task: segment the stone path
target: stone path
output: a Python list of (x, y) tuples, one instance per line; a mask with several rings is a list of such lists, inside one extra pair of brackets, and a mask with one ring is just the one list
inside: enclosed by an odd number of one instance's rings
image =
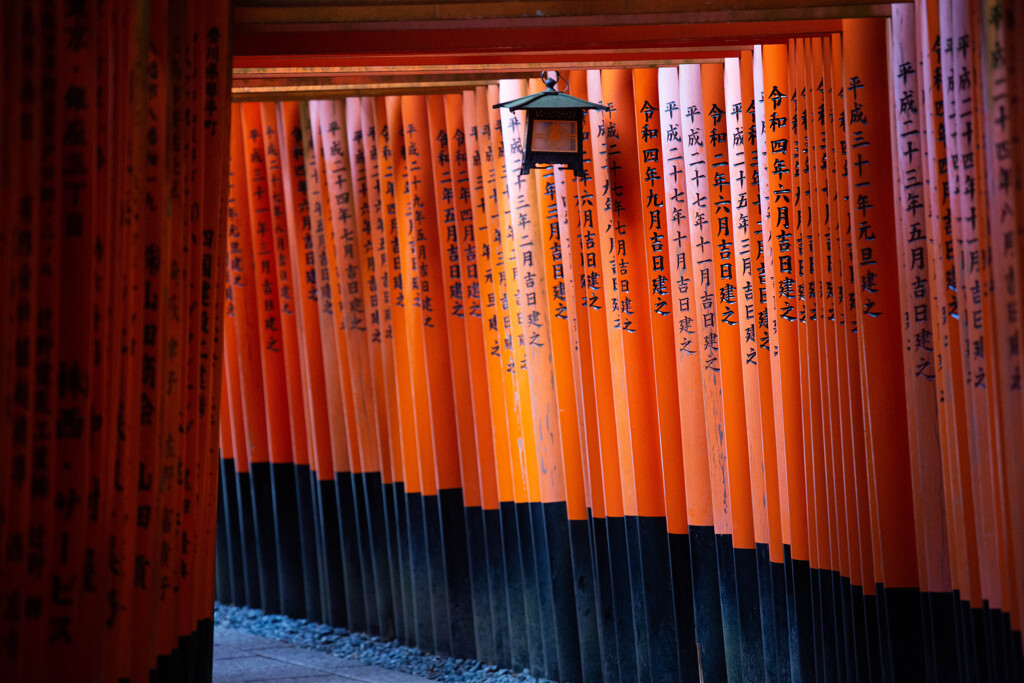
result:
[(343, 658), (261, 637), (240, 630), (218, 625), (214, 631), (213, 683), (230, 683), (254, 681), (281, 683), (296, 681), (316, 683), (424, 683), (427, 679), (362, 663), (356, 660)]

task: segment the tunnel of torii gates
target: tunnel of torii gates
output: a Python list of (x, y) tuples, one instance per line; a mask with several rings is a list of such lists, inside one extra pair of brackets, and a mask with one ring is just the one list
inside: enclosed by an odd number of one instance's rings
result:
[[(443, 4), (315, 4), (84, 0), (72, 3), (11, 0), (2, 17), (2, 227), (0, 234), (0, 677), (7, 681), (205, 680), (211, 674), (213, 601), (289, 614), (562, 681), (1021, 681), (1024, 582), (1024, 407), (1021, 384), (1024, 135), (1021, 0), (922, 0), (908, 4), (772, 10), (750, 0), (706, 16), (665, 0), (639, 0), (629, 16), (605, 2), (567, 12), (564, 2), (538, 1), (541, 20), (514, 3)], [(570, 94), (611, 108), (586, 114), (582, 175), (547, 166), (520, 175), (525, 119), (495, 105), (541, 89), (541, 69), (559, 68)]]

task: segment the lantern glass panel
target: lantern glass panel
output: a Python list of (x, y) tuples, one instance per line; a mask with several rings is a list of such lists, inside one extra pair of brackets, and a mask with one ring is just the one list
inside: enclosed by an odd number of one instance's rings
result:
[(531, 148), (535, 152), (553, 152), (576, 153), (578, 149), (578, 123), (574, 121), (538, 119), (533, 120)]

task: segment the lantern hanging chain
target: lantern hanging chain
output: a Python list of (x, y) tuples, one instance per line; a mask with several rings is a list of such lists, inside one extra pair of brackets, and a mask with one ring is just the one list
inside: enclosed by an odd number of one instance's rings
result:
[[(566, 94), (569, 94), (569, 81), (558, 71), (550, 71), (546, 70), (541, 72), (541, 79), (542, 81), (548, 89)], [(558, 84), (560, 80), (565, 86), (563, 90), (560, 90), (556, 87)], [(552, 73), (555, 74), (553, 78), (549, 75)]]

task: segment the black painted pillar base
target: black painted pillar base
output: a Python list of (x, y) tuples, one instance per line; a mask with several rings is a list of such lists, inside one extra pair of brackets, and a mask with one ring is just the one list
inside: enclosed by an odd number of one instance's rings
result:
[(615, 615), (616, 633), (619, 662), (619, 680), (623, 683), (635, 683), (638, 679), (637, 643), (636, 623), (638, 619), (638, 608), (642, 619), (642, 604), (634, 605), (632, 579), (630, 572), (630, 548), (625, 519), (620, 517), (607, 517), (606, 521), (608, 533), (608, 552), (610, 560), (611, 585)]
[(427, 543), (425, 535), (424, 506), (422, 494), (405, 492), (405, 508), (409, 549), (409, 561), (411, 585), (412, 620), (411, 625), (414, 646), (433, 652), (435, 648), (430, 579), (427, 564)]
[(598, 637), (600, 645), (600, 665), (605, 681), (619, 681), (618, 635), (615, 608), (614, 586), (610, 564), (610, 550), (607, 518), (601, 517), (597, 518), (590, 516), (589, 521), (591, 544), (591, 562), (594, 574), (596, 619)]
[(497, 658), (495, 649), (490, 584), (488, 573), (488, 539), (485, 524), (484, 510), (479, 506), (464, 507), (464, 520), (472, 610), (473, 636), (477, 658), (481, 661), (495, 663)]
[(395, 604), (389, 556), (389, 534), (387, 523), (389, 518), (386, 513), (384, 487), (381, 474), (377, 472), (366, 472), (361, 475), (369, 545), (368, 551), (373, 569), (373, 605), (376, 616), (375, 622), (378, 634), (387, 639), (394, 638), (396, 633), (394, 616)]
[(317, 482), (318, 491), (319, 517), (322, 530), (323, 556), (322, 572), (323, 576), (323, 610), (326, 623), (333, 626), (349, 627), (345, 590), (345, 575), (342, 557), (337, 500), (337, 486), (335, 480), (319, 478)]
[(302, 581), (304, 602), (302, 610), (306, 619), (319, 622), (323, 620), (320, 591), (320, 582), (318, 561), (318, 525), (314, 520), (316, 507), (315, 500), (316, 491), (313, 487), (309, 465), (303, 465), (294, 467), (294, 478), (299, 536)]
[(180, 681), (188, 681), (198, 683), (210, 683), (212, 679), (213, 651), (213, 619), (205, 619), (199, 621), (192, 633), (180, 638), (175, 649), (168, 655), (159, 656), (154, 666), (149, 673), (149, 682), (154, 683), (176, 683)]
[(539, 503), (540, 521), (544, 526), (546, 563), (537, 569), (540, 575), (548, 574), (551, 593), (551, 608), (554, 630), (557, 680), (571, 682), (582, 681), (581, 644), (581, 635), (579, 630), (577, 601), (580, 597), (575, 578), (578, 574), (575, 568), (579, 563), (575, 549), (583, 544), (581, 539), (574, 542), (571, 534), (574, 527), (570, 526), (566, 503)]
[(446, 616), (449, 633), (450, 650), (453, 656), (459, 658), (477, 658), (474, 612), (474, 589), (469, 557), (472, 551), (475, 557), (475, 550), (468, 546), (466, 518), (468, 512), (465, 508), (461, 489), (449, 489), (439, 491), (437, 499), (438, 518), (443, 555), (435, 550), (435, 554), (442, 555), (445, 587), (446, 604), (441, 606)]
[(514, 507), (519, 545), (518, 558), (522, 579), (522, 591), (519, 597), (523, 604), (526, 617), (527, 629), (526, 637), (531, 671), (544, 672), (548, 671), (548, 662), (545, 655), (545, 648), (550, 648), (553, 634), (545, 632), (549, 623), (544, 620), (548, 616), (541, 613), (540, 592), (537, 573), (532, 514), (528, 503), (517, 503)]
[(223, 513), (224, 527), (224, 536), (223, 545), (218, 538), (217, 557), (218, 573), (224, 572), (231, 591), (227, 594), (223, 594), (218, 582), (218, 599), (224, 602), (237, 605), (246, 604), (245, 574), (246, 558), (243, 549), (243, 528), (239, 513), (237, 477), (234, 459), (221, 459), (220, 464), (220, 494), (218, 520)]
[(776, 595), (773, 584), (773, 568), (770, 558), (770, 550), (768, 544), (755, 544), (754, 554), (755, 558), (760, 625), (764, 678), (765, 682), (774, 683), (785, 679), (781, 676), (777, 645), (778, 611), (775, 599)]
[(793, 680), (812, 681), (815, 677), (815, 662), (813, 629), (810, 567), (808, 561), (792, 559), (790, 546), (784, 546), (784, 554), (786, 569), (789, 646), (791, 675)]
[(276, 548), (277, 534), (275, 519), (273, 481), (270, 463), (251, 463), (248, 477), (251, 489), (254, 531), (260, 596), (260, 608), (269, 613), (281, 613), (281, 604), (278, 559)]
[(675, 588), (672, 580), (672, 565), (666, 520), (662, 517), (631, 517), (638, 536), (638, 546), (640, 551), (643, 588), (642, 594), (645, 602), (647, 642), (639, 645), (646, 650), (650, 676), (647, 680), (670, 683), (680, 680), (680, 669), (676, 611)]
[(716, 537), (713, 526), (689, 526), (690, 553), (693, 587), (694, 625), (698, 650), (698, 661), (704, 681), (728, 681), (725, 644), (719, 584)]
[(531, 666), (531, 653), (529, 634), (533, 633), (535, 639), (539, 628), (536, 620), (527, 623), (527, 612), (524, 599), (525, 586), (520, 556), (521, 550), (516, 504), (512, 502), (501, 502), (500, 507), (501, 535), (504, 551), (504, 576), (508, 623), (508, 631), (509, 655), (512, 668), (517, 671)]
[(449, 594), (446, 580), (444, 538), (439, 500), (437, 496), (420, 495), (420, 502), (422, 507), (425, 560), (427, 570), (432, 631), (434, 640), (433, 651), (449, 656), (452, 652), (451, 631), (448, 604)]
[(598, 681), (603, 680), (601, 641), (598, 624), (598, 601), (590, 533), (591, 525), (590, 520), (567, 520), (568, 547), (571, 558), (572, 583), (574, 590), (575, 619), (578, 636), (578, 649), (579, 665), (578, 678), (569, 680)]
[(741, 651), (741, 667), (743, 680), (763, 680), (765, 676), (765, 664), (762, 641), (757, 558), (755, 548), (732, 548), (737, 601), (737, 614), (741, 637), (740, 643)]
[(884, 596), (893, 675), (893, 680), (911, 680), (924, 674), (925, 668), (922, 629), (922, 612), (920, 591), (915, 588), (883, 588), (879, 584), (877, 593)]
[(688, 683), (700, 683), (700, 674), (694, 618), (695, 601), (694, 596), (690, 534), (680, 534), (668, 533), (668, 540), (676, 624), (677, 648), (677, 658), (679, 666), (679, 680)]
[(490, 599), (491, 611), (490, 615), (494, 652), (493, 662), (501, 666), (512, 667), (510, 624), (511, 617), (509, 613), (505, 579), (506, 562), (503, 537), (502, 514), (499, 509), (485, 509), (481, 511), (485, 537), (487, 585)]
[[(276, 463), (269, 465), (273, 496), (274, 549), (278, 568), (278, 592), (280, 600), (279, 612), (295, 618), (304, 618), (306, 614), (305, 584), (302, 537), (305, 532), (301, 526), (298, 504), (296, 467), (289, 463)], [(307, 475), (302, 473), (303, 481)]]

